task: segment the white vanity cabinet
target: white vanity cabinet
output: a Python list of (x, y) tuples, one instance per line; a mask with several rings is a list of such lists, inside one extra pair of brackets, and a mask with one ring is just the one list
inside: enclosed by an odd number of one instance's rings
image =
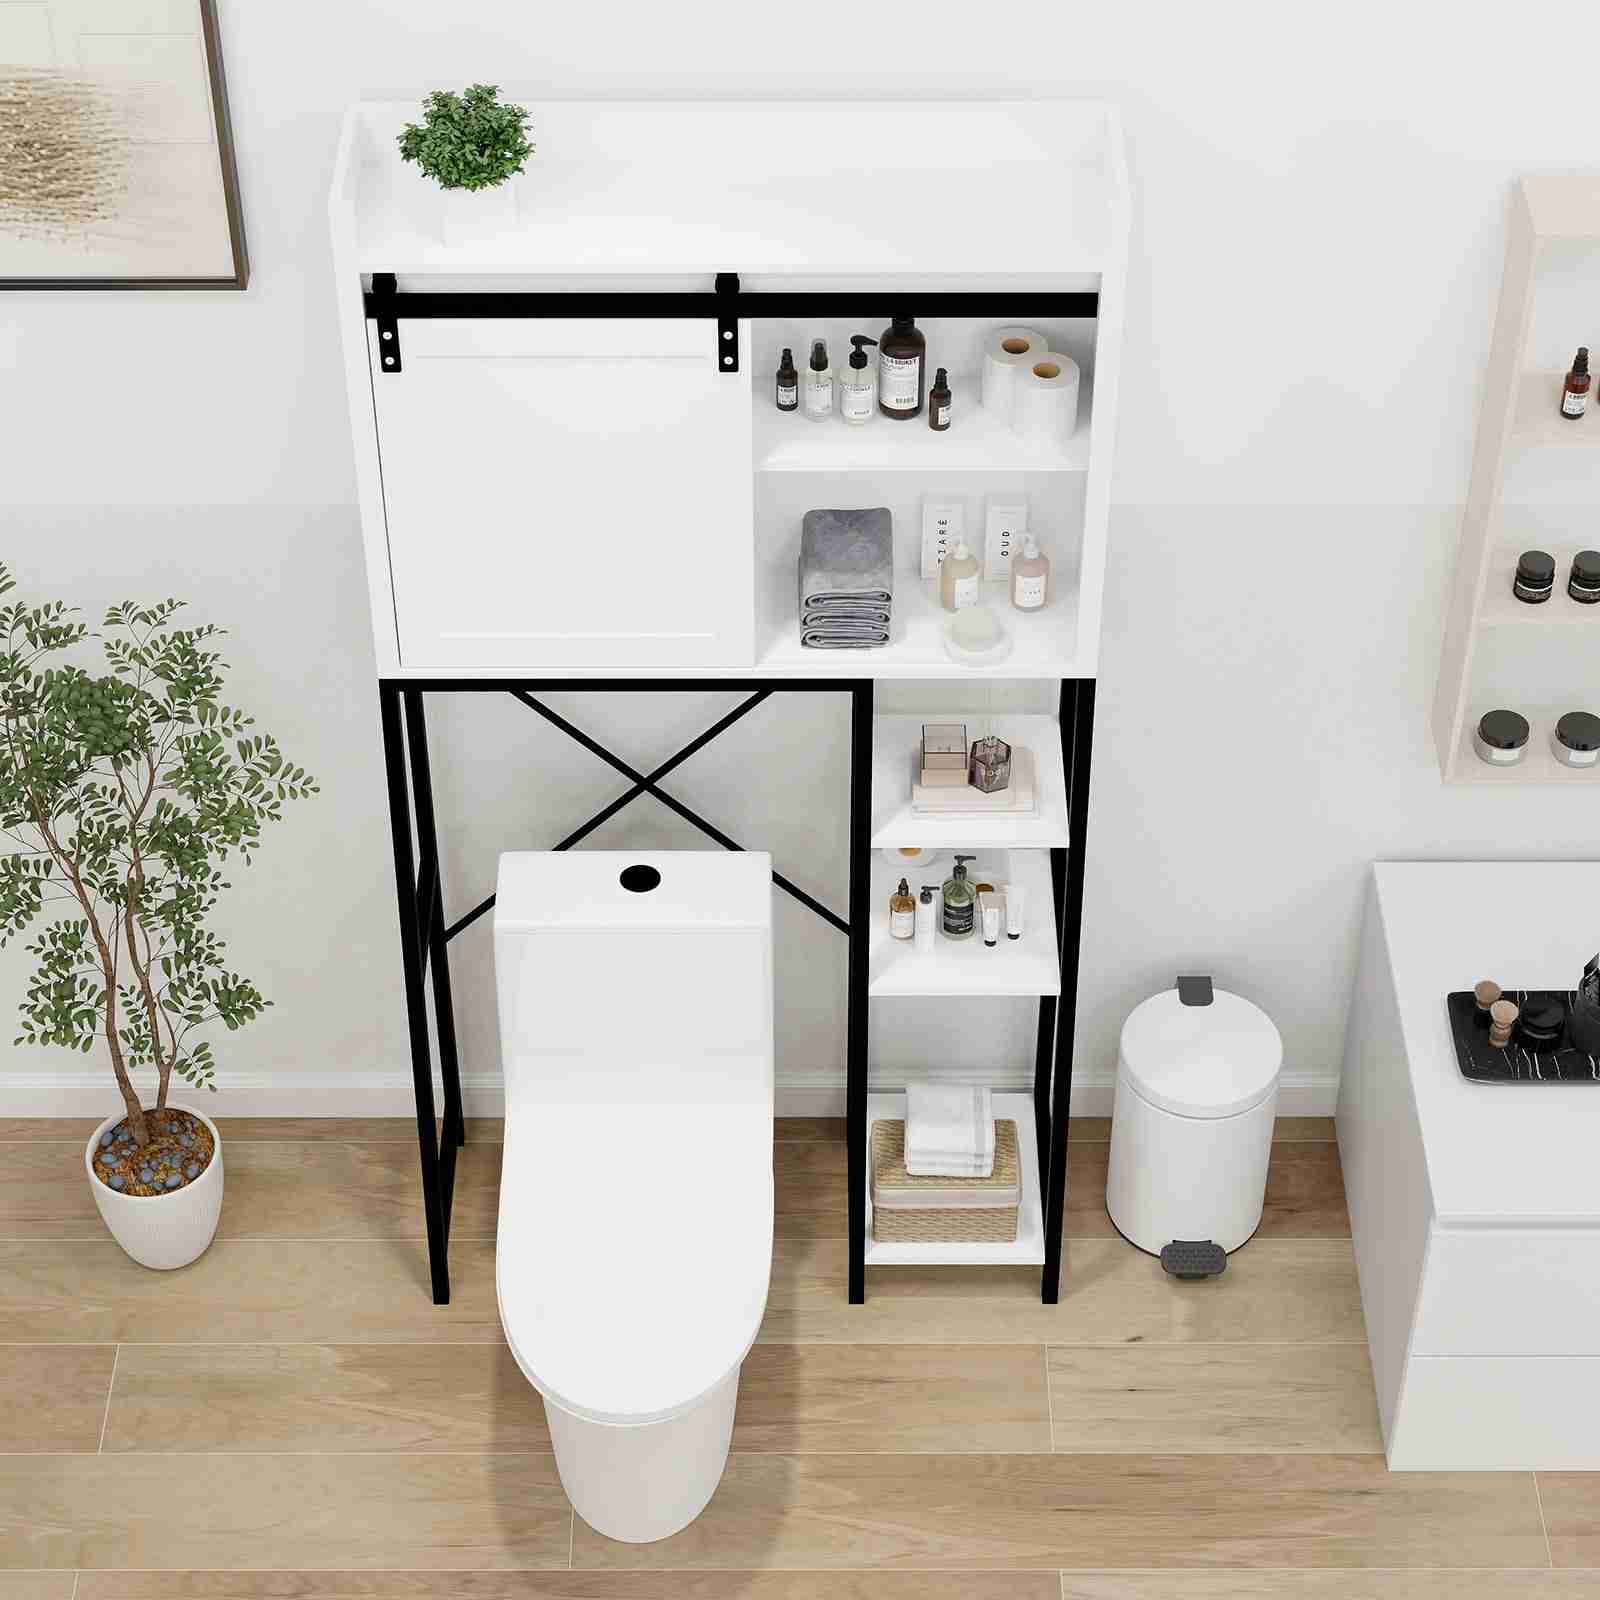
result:
[(516, 669), (554, 659), (569, 667), (696, 667), (749, 661), (752, 651), (751, 388), (715, 365), (716, 322), (707, 318), (587, 320), (450, 319), (410, 321), (404, 329), (403, 371), (384, 374), (374, 326), (369, 323), (369, 350), (398, 655), (402, 666), (446, 674), (461, 669)]
[(1600, 1470), (1600, 1184), (1595, 1177), (1600, 1138), (1600, 1083), (1477, 1083), (1461, 1077), (1446, 1016), (1445, 996), (1490, 977), (1506, 989), (1559, 987), (1576, 980), (1595, 943), (1600, 863), (1425, 863), (1380, 863), (1374, 868), (1340, 1090), (1338, 1133), (1368, 1337), (1388, 1461), (1394, 1470)]

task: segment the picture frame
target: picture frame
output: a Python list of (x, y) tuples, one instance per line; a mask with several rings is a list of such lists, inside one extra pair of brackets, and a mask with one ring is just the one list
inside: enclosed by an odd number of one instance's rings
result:
[[(215, 0), (132, 0), (113, 11), (67, 0), (29, 0), (0, 7), (0, 210), (0, 290), (244, 289), (249, 285), (249, 264)], [(109, 18), (124, 32), (99, 26)]]

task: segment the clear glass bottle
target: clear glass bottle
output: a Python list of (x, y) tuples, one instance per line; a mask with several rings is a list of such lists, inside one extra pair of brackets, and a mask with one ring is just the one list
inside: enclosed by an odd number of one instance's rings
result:
[(1050, 563), (1041, 553), (1034, 535), (1030, 533), (1024, 535), (1022, 555), (1013, 557), (1011, 581), (1013, 607), (1021, 611), (1037, 611), (1044, 607), (1048, 599)]
[(899, 881), (898, 890), (890, 897), (890, 935), (897, 940), (910, 940), (914, 937), (916, 904), (910, 892), (908, 880), (902, 877)]
[(877, 392), (875, 377), (864, 348), (868, 345), (876, 346), (878, 341), (866, 336), (851, 336), (852, 351), (838, 381), (840, 417), (845, 422), (856, 426), (870, 421), (876, 408)]
[(956, 854), (952, 876), (942, 884), (942, 930), (945, 937), (956, 940), (964, 940), (973, 936), (976, 924), (976, 892), (969, 879), (965, 863), (976, 858), (971, 855)]
[(803, 376), (801, 398), (804, 415), (810, 420), (823, 421), (832, 416), (834, 402), (833, 377), (824, 340), (813, 339), (807, 370)]
[(980, 564), (970, 551), (964, 539), (958, 539), (954, 550), (947, 553), (940, 567), (940, 597), (943, 608), (952, 612), (976, 605), (980, 597)]

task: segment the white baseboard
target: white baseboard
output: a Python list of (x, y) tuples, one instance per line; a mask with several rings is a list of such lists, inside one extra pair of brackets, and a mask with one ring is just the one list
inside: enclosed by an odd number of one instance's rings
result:
[[(281, 1074), (231, 1074), (215, 1093), (192, 1094), (201, 1109), (226, 1117), (408, 1117), (414, 1115), (412, 1078), (406, 1073), (360, 1073), (337, 1075)], [(77, 1071), (53, 1074), (0, 1075), (0, 1115), (15, 1117), (102, 1117), (117, 1108), (117, 1097), (108, 1072)], [(843, 1073), (828, 1077), (793, 1077), (777, 1082), (775, 1100), (777, 1115), (842, 1117), (846, 1111)], [(1336, 1110), (1338, 1075), (1286, 1074), (1281, 1082), (1278, 1111), (1282, 1116), (1329, 1116)], [(1109, 1116), (1113, 1107), (1114, 1073), (1084, 1073), (1075, 1078), (1070, 1109), (1074, 1116)], [(503, 1089), (498, 1073), (463, 1076), (463, 1100), (468, 1116), (498, 1117), (503, 1114)], [(994, 1086), (1027, 1092), (1027, 1083)], [(188, 1086), (179, 1086), (173, 1098), (185, 1099)], [(436, 1105), (443, 1104), (436, 1085)]]

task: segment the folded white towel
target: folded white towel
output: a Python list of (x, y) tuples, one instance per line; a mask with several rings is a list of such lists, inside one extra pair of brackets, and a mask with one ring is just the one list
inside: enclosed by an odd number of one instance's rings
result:
[(917, 1176), (986, 1177), (993, 1175), (995, 1132), (990, 1089), (986, 1087), (922, 1083), (908, 1085), (906, 1095), (905, 1153), (907, 1173)]

